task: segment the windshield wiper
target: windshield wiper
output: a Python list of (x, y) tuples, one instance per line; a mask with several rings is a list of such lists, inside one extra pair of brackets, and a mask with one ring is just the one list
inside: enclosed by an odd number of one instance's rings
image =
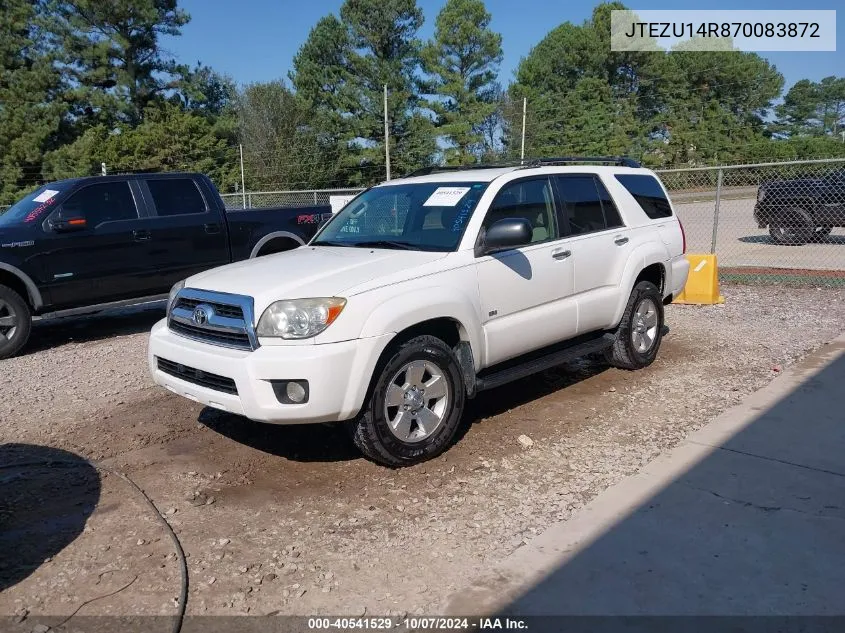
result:
[(406, 242), (386, 240), (374, 240), (372, 241), (367, 241), (355, 242), (353, 246), (360, 247), (393, 248), (407, 250), (418, 250), (417, 246)]
[(356, 245), (355, 243), (344, 241), (335, 241), (321, 240), (313, 243), (312, 246), (324, 246), (347, 247), (351, 247)]

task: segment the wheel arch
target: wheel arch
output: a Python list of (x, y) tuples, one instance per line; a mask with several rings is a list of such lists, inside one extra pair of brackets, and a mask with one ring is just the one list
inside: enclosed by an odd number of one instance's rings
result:
[[(295, 243), (294, 248), (305, 245), (304, 240), (296, 234), (288, 231), (275, 231), (263, 236), (253, 247), (250, 254), (250, 259), (257, 257), (262, 249), (266, 246), (276, 241), (282, 242), (286, 241)], [(289, 249), (284, 249), (276, 252), (282, 252)]]
[(0, 284), (5, 285), (13, 289), (21, 295), (28, 303), (33, 310), (38, 310), (44, 305), (42, 297), (37, 287), (30, 277), (20, 270), (6, 263), (0, 262)]
[(661, 245), (647, 243), (638, 247), (630, 254), (625, 267), (620, 285), (621, 290), (616, 310), (611, 324), (615, 328), (621, 320), (630, 295), (635, 285), (640, 281), (650, 281), (656, 285), (663, 296), (667, 288), (666, 249)]

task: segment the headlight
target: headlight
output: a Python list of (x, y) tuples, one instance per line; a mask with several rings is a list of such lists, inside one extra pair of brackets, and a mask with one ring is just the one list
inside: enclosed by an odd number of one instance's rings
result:
[(168, 314), (169, 314), (178, 293), (184, 288), (186, 284), (185, 279), (175, 284), (170, 291), (167, 304), (167, 310)]
[(312, 298), (278, 301), (272, 304), (265, 310), (258, 323), (256, 335), (266, 337), (279, 337), (285, 339), (303, 339), (313, 337), (324, 331), (340, 314), (346, 303), (346, 298)]
[(766, 191), (764, 189), (760, 188), (758, 191), (758, 202), (762, 202), (764, 199), (766, 195)]

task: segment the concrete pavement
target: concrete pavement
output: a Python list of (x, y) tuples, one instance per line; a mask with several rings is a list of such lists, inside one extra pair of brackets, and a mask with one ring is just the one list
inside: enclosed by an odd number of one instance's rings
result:
[[(447, 610), (453, 614), (688, 616), (693, 615), (746, 616), (792, 616), (845, 615), (845, 339), (842, 335), (645, 467), (642, 471), (607, 490), (570, 520), (553, 526), (455, 597)], [(845, 630), (845, 619), (836, 619), (833, 629)]]

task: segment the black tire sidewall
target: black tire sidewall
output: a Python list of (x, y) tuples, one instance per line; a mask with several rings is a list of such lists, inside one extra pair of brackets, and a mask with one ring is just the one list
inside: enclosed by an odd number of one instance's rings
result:
[[(776, 243), (787, 245), (802, 245), (807, 243), (813, 238), (815, 229), (815, 223), (811, 215), (806, 211), (799, 207), (793, 207), (784, 209), (778, 213), (777, 217), (770, 223), (770, 234)], [(779, 235), (780, 227), (787, 227), (792, 232), (792, 236)]]
[(4, 339), (0, 339), (0, 359), (10, 357), (16, 354), (26, 343), (30, 335), (31, 329), (31, 311), (25, 300), (15, 291), (5, 286), (0, 286), (0, 299), (7, 302), (12, 305), (18, 318), (17, 330), (11, 340)]
[[(629, 357), (637, 366), (642, 367), (648, 366), (655, 360), (662, 342), (664, 322), (664, 308), (660, 292), (656, 286), (650, 282), (639, 282), (633, 289), (629, 302), (629, 310), (626, 310), (628, 317), (622, 325), (619, 335), (624, 337), (624, 343)], [(633, 344), (632, 335), (632, 327), (633, 317), (640, 303), (646, 299), (650, 299), (653, 303), (658, 314), (658, 324), (655, 343), (646, 353), (640, 353)]]
[[(403, 462), (414, 463), (434, 457), (448, 448), (460, 424), (465, 402), (465, 390), (458, 362), (453, 353), (446, 344), (432, 337), (425, 336), (412, 339), (400, 347), (385, 365), (375, 383), (369, 402), (367, 419), (378, 441), (384, 450), (399, 461)], [(429, 437), (414, 443), (403, 442), (391, 432), (384, 414), (384, 400), (388, 383), (404, 364), (414, 360), (427, 360), (437, 365), (442, 371), (449, 384), (451, 399), (448, 415), (434, 433)]]

